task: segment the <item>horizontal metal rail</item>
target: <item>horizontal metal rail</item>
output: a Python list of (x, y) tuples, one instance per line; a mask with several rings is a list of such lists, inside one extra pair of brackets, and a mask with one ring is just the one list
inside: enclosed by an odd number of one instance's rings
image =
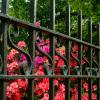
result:
[(42, 31), (47, 32), (53, 35), (61, 37), (75, 42), (81, 43), (83, 45), (87, 45), (85, 46), (91, 47), (97, 49), (99, 49), (100, 51), (100, 47), (84, 41), (82, 41), (79, 39), (74, 38), (64, 34), (62, 34), (58, 32), (55, 32), (55, 31), (39, 26), (41, 27), (38, 27), (34, 25), (32, 24), (34, 23), (29, 23), (18, 19), (13, 17), (11, 17), (2, 13), (0, 13), (0, 19), (11, 24), (15, 24), (21, 27), (22, 27), (35, 30), (38, 31)]
[(0, 79), (4, 79), (5, 81), (5, 79), (9, 80), (22, 79), (28, 79), (41, 78), (95, 78), (100, 79), (100, 76), (90, 75), (91, 76), (87, 75), (40, 75), (42, 76), (38, 75), (27, 75), (29, 76), (25, 75), (10, 75), (12, 76), (8, 75), (0, 75)]

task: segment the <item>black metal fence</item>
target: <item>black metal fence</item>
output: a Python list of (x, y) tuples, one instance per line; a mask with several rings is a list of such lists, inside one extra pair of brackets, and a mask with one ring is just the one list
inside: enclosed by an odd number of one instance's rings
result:
[[(47, 29), (43, 27), (37, 27), (30, 23), (25, 22), (18, 19), (13, 18), (6, 15), (7, 12), (8, 0), (2, 0), (2, 13), (0, 13), (0, 100), (5, 100), (7, 99), (6, 95), (6, 91), (7, 81), (21, 78), (22, 79), (28, 79), (29, 84), (28, 85), (28, 96), (27, 100), (34, 100), (34, 88), (33, 90), (34, 84), (34, 78), (49, 78), (49, 88), (50, 86), (49, 93), (49, 100), (54, 100), (54, 96), (55, 92), (54, 89), (54, 85), (53, 80), (56, 78), (65, 78), (65, 100), (70, 100), (70, 78), (77, 78), (78, 80), (78, 100), (81, 100), (82, 98), (82, 80), (84, 79), (88, 79), (89, 81), (89, 90), (88, 92), (89, 96), (89, 100), (92, 100), (92, 83), (93, 79), (96, 79), (97, 81), (97, 100), (100, 100), (100, 26), (98, 23), (97, 28), (98, 45), (93, 45), (92, 42), (92, 18), (89, 19), (88, 28), (89, 39), (88, 42), (83, 41), (82, 38), (82, 13), (81, 11), (78, 15), (77, 13), (78, 21), (78, 39), (76, 38), (71, 37), (70, 26), (70, 19), (71, 17), (70, 6), (67, 2), (66, 5), (66, 33), (68, 34), (61, 34), (58, 32), (52, 31), (55, 30), (55, 0), (50, 0), (50, 29)], [(20, 52), (24, 54), (25, 54), (28, 59), (28, 67), (24, 75), (7, 75), (7, 63), (6, 59), (7, 51), (7, 46), (8, 44)], [(29, 54), (26, 52), (25, 52), (16, 46), (13, 42), (11, 38), (11, 34), (9, 31), (9, 26), (12, 25), (15, 27), (18, 27), (28, 29), (31, 34), (29, 35), (29, 39), (31, 40), (31, 44), (29, 46)], [(61, 56), (63, 55), (58, 54), (65, 62), (67, 67), (63, 70), (63, 74), (61, 75), (55, 75), (54, 70), (52, 70), (52, 72), (49, 71), (52, 69), (54, 69), (55, 66), (53, 62), (54, 62), (54, 56), (56, 55), (55, 48), (55, 38), (62, 38), (60, 39), (66, 40), (65, 48), (67, 49), (66, 56)], [(38, 50), (43, 54), (48, 57), (52, 65), (51, 66), (53, 67), (49, 70), (47, 70), (47, 74), (42, 76), (34, 75), (34, 66), (33, 62), (35, 58), (35, 51)], [(41, 50), (36, 44), (36, 32), (38, 31), (44, 32), (48, 32), (48, 33), (50, 37), (50, 49), (51, 53), (49, 54), (46, 53)], [(74, 42), (78, 43), (79, 48), (78, 59), (75, 58), (75, 59), (78, 63), (79, 66), (77, 70), (77, 74), (76, 75), (72, 75), (70, 72), (70, 57), (72, 56), (71, 53), (71, 42)], [(87, 46), (89, 48), (88, 53), (87, 55), (89, 59), (88, 61), (86, 60), (87, 65), (86, 69), (83, 69), (82, 63), (82, 59), (84, 58), (83, 49), (84, 46)], [(30, 19), (35, 23), (36, 19), (36, 0), (31, 0), (31, 14), (30, 16), (34, 19)], [(94, 58), (94, 52), (95, 50), (97, 59), (95, 61)], [(87, 70), (87, 74), (83, 74), (84, 70)], [(95, 63), (97, 67), (94, 68), (93, 63), (94, 62)], [(94, 70), (96, 74), (94, 76), (93, 72)]]

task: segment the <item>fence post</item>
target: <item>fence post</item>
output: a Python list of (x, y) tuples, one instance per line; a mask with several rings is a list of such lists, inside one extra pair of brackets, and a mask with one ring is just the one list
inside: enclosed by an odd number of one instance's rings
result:
[[(100, 78), (98, 78), (97, 81), (97, 100), (100, 100)], [(99, 48), (100, 46), (100, 22), (97, 27), (97, 31), (98, 43)], [(98, 50), (98, 63), (99, 75), (100, 77), (100, 50)]]
[[(51, 11), (49, 11), (50, 17), (49, 27), (50, 29), (55, 31), (55, 0), (49, 0), (49, 4), (50, 8), (49, 10)], [(50, 52), (52, 59), (53, 64), (52, 62), (53, 75), (54, 73), (54, 69), (55, 67), (54, 63), (55, 49), (55, 36), (53, 35), (49, 35), (50, 37)], [(54, 100), (55, 93), (54, 89), (55, 91), (54, 83), (53, 82), (54, 78), (50, 78), (49, 81), (49, 100)]]
[[(90, 69), (90, 76), (92, 76), (92, 60), (93, 62), (92, 57), (93, 57), (92, 52), (92, 47), (89, 47), (89, 52), (88, 50), (89, 54), (88, 52), (89, 63), (90, 67), (89, 65)], [(92, 18), (89, 18), (88, 28), (89, 36), (89, 41), (88, 42), (92, 44)], [(88, 86), (89, 84), (89, 92), (88, 90), (89, 96), (89, 100), (92, 100), (92, 79), (90, 77), (89, 79), (88, 82), (89, 80)]]
[[(30, 73), (34, 75), (34, 66), (35, 52), (35, 44), (36, 40), (36, 36), (35, 32), (36, 34), (35, 30), (31, 29), (29, 29), (29, 52), (33, 63), (32, 64), (32, 73)], [(30, 22), (34, 24), (36, 21), (36, 12), (37, 4), (37, 0), (30, 0)], [(28, 100), (34, 100), (34, 79), (29, 79), (28, 82)], [(31, 43), (32, 43), (32, 44), (31, 45)]]
[[(0, 31), (0, 37), (2, 38), (0, 42), (0, 52), (2, 60), (3, 67), (2, 70), (1, 74), (6, 75), (7, 75), (7, 63), (6, 59), (7, 53), (7, 32), (8, 28), (7, 30), (8, 26), (7, 22), (3, 21), (1, 21), (1, 25), (0, 26), (1, 26)], [(0, 95), (1, 100), (6, 100), (7, 99), (6, 94), (6, 89), (7, 83), (5, 82), (3, 81), (5, 80), (1, 81), (0, 82), (1, 85), (0, 86), (1, 86)], [(2, 8), (1, 12), (5, 14), (7, 14), (8, 6), (8, 0), (2, 0)]]
[(37, 4), (38, 0), (30, 0), (30, 22), (34, 24), (36, 21), (36, 12)]
[[(70, 11), (70, 5), (67, 0), (65, 4), (66, 4), (66, 33), (69, 37), (71, 35), (70, 30), (70, 16), (71, 18)], [(68, 75), (70, 75), (70, 51), (71, 45), (70, 40), (66, 40), (66, 56), (68, 64), (67, 67), (68, 65), (67, 69), (68, 67)], [(65, 84), (65, 100), (70, 100), (70, 78), (68, 78), (64, 81), (66, 81)]]
[[(82, 42), (82, 12), (81, 10), (78, 16), (78, 37)], [(79, 51), (78, 56), (80, 63), (80, 67), (79, 65), (80, 69), (80, 75), (82, 75), (82, 47), (83, 47), (79, 42), (78, 47), (78, 53)], [(81, 100), (82, 94), (82, 79), (80, 77), (78, 80), (78, 100)]]

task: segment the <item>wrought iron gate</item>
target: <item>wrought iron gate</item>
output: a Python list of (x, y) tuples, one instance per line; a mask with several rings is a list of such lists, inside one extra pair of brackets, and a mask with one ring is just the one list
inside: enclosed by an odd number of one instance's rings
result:
[[(65, 98), (66, 100), (70, 100), (70, 78), (72, 78), (73, 77), (78, 79), (78, 100), (81, 100), (82, 98), (82, 80), (88, 78), (89, 82), (89, 90), (88, 92), (89, 96), (89, 100), (92, 100), (92, 80), (95, 79), (97, 80), (97, 100), (100, 100), (100, 24), (97, 25), (97, 31), (98, 43), (97, 45), (93, 45), (92, 42), (92, 18), (89, 19), (88, 28), (89, 39), (88, 42), (83, 41), (82, 38), (82, 12), (80, 11), (81, 12), (77, 14), (78, 20), (78, 39), (76, 38), (71, 37), (70, 26), (70, 16), (71, 18), (70, 6), (67, 2), (66, 5), (66, 34), (62, 34), (54, 31), (55, 29), (55, 0), (50, 0), (50, 25), (50, 29), (49, 29), (42, 27), (37, 27), (31, 23), (25, 22), (21, 20), (6, 15), (7, 12), (8, 0), (2, 0), (2, 13), (0, 13), (0, 58), (0, 100), (6, 100), (6, 90), (7, 82), (8, 80), (21, 79), (28, 79), (28, 96), (27, 100), (34, 100), (34, 88), (33, 90), (34, 84), (34, 79), (37, 78), (49, 78), (49, 88), (50, 86), (49, 93), (49, 100), (54, 100), (54, 93), (55, 95), (54, 89), (54, 85), (53, 80), (56, 78), (65, 78)], [(7, 46), (8, 44), (20, 52), (26, 55), (26, 56), (28, 60), (28, 67), (24, 73), (23, 75), (7, 75), (7, 63), (6, 59), (7, 51)], [(11, 25), (15, 27), (18, 27), (27, 29), (32, 34), (29, 34), (29, 42), (31, 39), (31, 43), (29, 46), (29, 54), (16, 46), (13, 42), (11, 38), (11, 34), (9, 31), (9, 26)], [(54, 64), (54, 56), (56, 55), (55, 48), (56, 50), (55, 43), (55, 39), (56, 37), (66, 41), (65, 48), (66, 46), (67, 53), (66, 51), (66, 56), (63, 56), (59, 54), (56, 54), (60, 57), (65, 61), (67, 67), (63, 70), (61, 71), (63, 72), (62, 75), (56, 75), (52, 69), (54, 69), (55, 65)], [(46, 56), (50, 61), (52, 67), (48, 71), (45, 67), (46, 73), (47, 74), (42, 76), (36, 75), (34, 75), (34, 66), (33, 62), (35, 58), (35, 51), (37, 50)], [(39, 32), (37, 31), (46, 32), (49, 34), (50, 38), (50, 50), (51, 52), (52, 53), (48, 54), (44, 52), (37, 46), (36, 41), (36, 32)], [(76, 68), (77, 72), (76, 75), (72, 75), (70, 72), (70, 57), (72, 56), (71, 53), (71, 44), (72, 42), (76, 42), (78, 45), (79, 46), (79, 50), (78, 59), (74, 58), (78, 64), (78, 65), (80, 67)], [(31, 18), (34, 18), (30, 20), (35, 23), (36, 19), (36, 1), (38, 0), (31, 0)], [(83, 50), (84, 45), (85, 46), (89, 48), (89, 52), (88, 55), (89, 61), (87, 61), (84, 57)], [(87, 68), (83, 70), (82, 63), (82, 59), (85, 59), (85, 60), (87, 64)], [(97, 59), (95, 61), (93, 52), (94, 50), (97, 54), (96, 55)], [(97, 67), (94, 68), (92, 61), (93, 62), (95, 63)], [(87, 72), (87, 74), (83, 74), (84, 70), (88, 71)], [(96, 74), (95, 75), (93, 74), (93, 70)]]

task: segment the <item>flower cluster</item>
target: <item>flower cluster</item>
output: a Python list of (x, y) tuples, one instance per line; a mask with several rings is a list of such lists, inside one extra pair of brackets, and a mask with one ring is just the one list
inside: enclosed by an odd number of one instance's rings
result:
[[(15, 79), (17, 80), (9, 81), (8, 84), (6, 92), (7, 96), (10, 100), (21, 100), (21, 99), (24, 95), (25, 91), (27, 90), (28, 82), (27, 80), (23, 79)], [(17, 50), (13, 49), (10, 49), (8, 54), (7, 57), (7, 69), (8, 75), (19, 75), (20, 73), (20, 63), (23, 61), (27, 61), (26, 57), (22, 54), (20, 54)], [(35, 84), (34, 88), (35, 96), (36, 99), (45, 100), (49, 100), (49, 92), (48, 94), (49, 88), (49, 80), (48, 78), (38, 79), (40, 78), (35, 78)], [(44, 67), (43, 67), (45, 63), (46, 64), (49, 70), (49, 60), (46, 56), (42, 55), (39, 51), (36, 51), (36, 56), (34, 62), (35, 69), (34, 72), (35, 75), (45, 75)], [(65, 100), (65, 79), (59, 78), (55, 79), (54, 80), (55, 91), (55, 95), (54, 99), (57, 100)], [(78, 98), (78, 88), (77, 79), (73, 78), (70, 81), (71, 88), (70, 89), (71, 96), (71, 100), (77, 100)], [(54, 65), (55, 63), (55, 68), (54, 70), (55, 74), (61, 75), (61, 67), (65, 65), (65, 64), (64, 60), (57, 55), (55, 55), (54, 60), (55, 58)], [(37, 38), (38, 42), (38, 45), (41, 49), (42, 50), (46, 52), (46, 53), (50, 53), (50, 43), (49, 39), (43, 40), (39, 40), (41, 39)], [(89, 100), (88, 92), (89, 88), (87, 80), (84, 80), (83, 83), (83, 87), (82, 100)], [(56, 52), (57, 52), (64, 56), (66, 51), (64, 46), (59, 46), (61, 47), (56, 48)], [(72, 49), (73, 49), (72, 54), (76, 59), (78, 56), (78, 46), (75, 44)], [(92, 100), (96, 100), (97, 96), (96, 98), (97, 85), (95, 83), (93, 86)], [(76, 66), (77, 66), (77, 62), (72, 58), (70, 60), (70, 67), (73, 68)], [(24, 41), (20, 41), (18, 44), (19, 47), (24, 48), (25, 48), (26, 44)], [(86, 63), (85, 62), (83, 59), (82, 64)]]
[[(35, 97), (40, 99), (41, 100), (49, 100), (49, 96), (48, 92), (49, 88), (49, 79), (47, 78), (43, 78), (45, 79), (36, 79), (35, 92)], [(40, 51), (36, 51), (35, 66), (35, 74), (38, 75), (43, 75), (45, 74), (44, 67), (42, 66), (47, 65), (46, 67), (49, 71), (50, 67), (50, 63), (48, 58), (40, 53), (38, 52)], [(60, 79), (58, 78), (56, 79), (54, 79), (55, 95), (54, 99), (57, 100), (65, 100), (65, 79), (60, 78)], [(74, 59), (78, 59), (78, 45), (77, 43), (73, 43), (72, 48), (71, 54), (72, 54), (71, 58), (70, 59), (70, 64), (71, 74), (75, 74), (74, 72), (74, 68), (78, 66), (78, 64), (76, 60)], [(71, 78), (70, 81), (70, 86), (71, 100), (78, 100), (78, 80), (74, 78)], [(54, 72), (56, 75), (60, 75), (62, 74), (61, 72), (61, 68), (66, 65), (65, 64), (64, 60), (60, 57), (61, 56), (55, 55), (54, 57), (54, 61), (55, 67)], [(48, 38), (44, 40), (38, 37), (38, 45), (41, 49), (43, 51), (46, 53), (50, 54), (50, 40)], [(83, 80), (82, 85), (83, 83), (82, 89), (83, 93), (82, 91), (82, 100), (89, 100), (88, 91), (89, 89), (88, 84), (88, 80)], [(63, 46), (57, 47), (56, 48), (56, 52), (57, 52), (63, 56), (65, 56), (67, 51), (66, 50), (65, 46), (61, 45)], [(96, 97), (97, 86), (95, 83), (93, 86), (92, 96), (92, 100), (96, 100), (97, 96)], [(83, 66), (86, 63), (83, 58), (82, 61)]]
[[(21, 100), (21, 98), (25, 96), (28, 85), (28, 80), (26, 79), (18, 79), (10, 81), (9, 80), (6, 91), (7, 97), (10, 100)], [(9, 52), (7, 56), (7, 71), (8, 75), (18, 75), (22, 73), (20, 71), (21, 67), (22, 66), (20, 66), (23, 61), (27, 61), (27, 59), (25, 55), (12, 48), (9, 48)], [(34, 88), (35, 100), (49, 100), (49, 80), (50, 82), (49, 78), (35, 78), (34, 81)], [(37, 75), (43, 75), (47, 74), (47, 71), (51, 70), (51, 63), (49, 59), (44, 55), (37, 50), (36, 52), (36, 56), (34, 62), (34, 66), (35, 66), (34, 70), (34, 74)], [(63, 78), (57, 78), (53, 80), (54, 84), (55, 95), (54, 99), (57, 100), (65, 100), (65, 93), (66, 85), (65, 87), (66, 80)], [(78, 66), (78, 62), (75, 60), (78, 59), (78, 45), (77, 43), (73, 43), (71, 46), (71, 50), (70, 65), (70, 74), (75, 74), (75, 70), (74, 69)], [(54, 66), (55, 66), (53, 70), (56, 75), (62, 75), (62, 69), (64, 66), (66, 70), (67, 67), (64, 60), (58, 55), (56, 54), (54, 57)], [(43, 39), (43, 38), (38, 36), (37, 39), (37, 46), (43, 51), (48, 54), (52, 53), (51, 52), (50, 47), (50, 40), (49, 38)], [(70, 96), (71, 100), (78, 100), (78, 80), (75, 78), (71, 78), (70, 81)], [(89, 91), (88, 80), (89, 79), (83, 79), (82, 82), (82, 100), (89, 100), (88, 89)], [(66, 54), (66, 52), (68, 52), (64, 45), (60, 45), (55, 48), (57, 53), (63, 56), (67, 55)], [(92, 94), (92, 100), (97, 100), (97, 96), (96, 94), (97, 90), (97, 86), (94, 81), (93, 85)], [(17, 45), (20, 48), (25, 49), (26, 45), (27, 44), (23, 41), (19, 41)], [(39, 26), (40, 26), (40, 23), (38, 22), (34, 25)], [(86, 63), (82, 58), (82, 63), (83, 65)], [(55, 47), (56, 45), (57, 41), (55, 38)], [(27, 96), (26, 97), (27, 99)]]
[(28, 84), (27, 80), (18, 79), (14, 81), (8, 83), (7, 90), (6, 89), (7, 93), (6, 91), (7, 97), (11, 100), (21, 100), (21, 96), (22, 97), (24, 92), (26, 91)]
[[(18, 79), (14, 80), (10, 80), (8, 83), (6, 91), (7, 97), (9, 100), (21, 100), (21, 97), (23, 97), (28, 85), (28, 81), (24, 79)], [(10, 48), (9, 47), (9, 52), (7, 56), (7, 74), (10, 75), (17, 75), (21, 74), (20, 71), (20, 64), (22, 61), (26, 61), (27, 60), (25, 56), (22, 54), (20, 54), (17, 50)], [(21, 41), (17, 43), (18, 47), (23, 48), (27, 45), (26, 44), (24, 41)]]

